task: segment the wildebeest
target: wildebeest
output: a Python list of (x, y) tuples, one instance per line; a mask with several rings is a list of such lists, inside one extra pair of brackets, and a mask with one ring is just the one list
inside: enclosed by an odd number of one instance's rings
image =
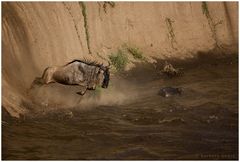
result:
[(87, 89), (91, 90), (95, 90), (96, 86), (100, 85), (103, 88), (107, 88), (110, 80), (110, 73), (109, 68), (110, 64), (107, 66), (95, 62), (76, 60), (74, 60), (70, 62), (63, 66), (57, 66), (49, 67), (45, 69), (41, 78), (41, 83), (44, 84), (54, 83), (55, 82), (68, 85), (79, 85), (84, 87), (84, 91), (78, 92), (78, 94), (84, 95)]
[(163, 69), (164, 70), (161, 70), (162, 73), (167, 75), (168, 77), (181, 76), (183, 73), (181, 68), (174, 68), (172, 64), (171, 64), (166, 61), (164, 66)]

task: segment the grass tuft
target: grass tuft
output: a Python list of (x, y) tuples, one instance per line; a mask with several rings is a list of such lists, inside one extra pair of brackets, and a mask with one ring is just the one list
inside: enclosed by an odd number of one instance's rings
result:
[(112, 65), (116, 68), (117, 71), (123, 71), (128, 63), (129, 61), (127, 55), (123, 53), (123, 51), (119, 49), (117, 52), (118, 53), (112, 53), (109, 57), (110, 60)]
[(142, 51), (141, 52), (138, 48), (128, 47), (127, 49), (134, 58), (135, 59), (144, 60), (143, 54)]
[(209, 11), (208, 8), (207, 2), (202, 2), (202, 11), (205, 16), (206, 14), (206, 17), (210, 17)]
[(84, 20), (84, 25), (86, 37), (87, 45), (89, 53), (90, 54), (91, 54), (90, 43), (90, 38), (88, 28), (87, 13), (87, 9), (85, 4), (83, 3), (85, 2), (79, 2), (79, 6), (80, 5), (82, 9), (82, 13)]

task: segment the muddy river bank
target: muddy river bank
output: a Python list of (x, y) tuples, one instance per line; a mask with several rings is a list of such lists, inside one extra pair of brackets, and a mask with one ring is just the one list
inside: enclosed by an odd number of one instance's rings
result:
[[(84, 104), (77, 100), (74, 92), (74, 97), (69, 96), (69, 93), (77, 91), (74, 87), (56, 99), (64, 102), (63, 98), (68, 99), (68, 102), (79, 102), (79, 105), (69, 108), (53, 109), (50, 111), (38, 111), (33, 115), (27, 116), (21, 119), (13, 119), (9, 117), (3, 111), (2, 134), (2, 159), (7, 160), (13, 160), (17, 159), (22, 160), (28, 159), (35, 160), (39, 159), (44, 160), (80, 160), (87, 159), (92, 160), (97, 159), (110, 160), (135, 159), (140, 160), (145, 159), (162, 160), (167, 159), (171, 160), (176, 159), (238, 159), (238, 58), (234, 55), (233, 57), (221, 58), (199, 58), (194, 61), (186, 62), (180, 62), (170, 61), (173, 65), (183, 68), (184, 73), (181, 77), (169, 78), (165, 77), (159, 74), (162, 62), (154, 64), (147, 64), (140, 68), (135, 68), (127, 73), (116, 76), (111, 80), (112, 88), (100, 92), (100, 98), (95, 92), (88, 92), (87, 97), (92, 97), (92, 100), (86, 100)], [(159, 89), (166, 86), (182, 87), (184, 91), (181, 96), (174, 96), (167, 98), (158, 95)], [(64, 92), (66, 88), (54, 83), (51, 87), (42, 87), (35, 92), (36, 96), (41, 95), (47, 90), (53, 90), (48, 99), (55, 93)], [(46, 103), (46, 96), (41, 98), (41, 103)], [(90, 106), (88, 105), (91, 101), (95, 102)]]

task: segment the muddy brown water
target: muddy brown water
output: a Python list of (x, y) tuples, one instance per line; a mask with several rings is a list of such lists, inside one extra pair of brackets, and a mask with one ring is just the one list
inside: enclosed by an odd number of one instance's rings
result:
[[(128, 93), (124, 96), (126, 91), (122, 91), (121, 102), (101, 102), (90, 107), (84, 108), (76, 106), (75, 108), (57, 109), (39, 116), (29, 117), (19, 120), (3, 118), (2, 127), (2, 159), (21, 160), (29, 159), (56, 160), (81, 160), (85, 159), (120, 160), (124, 159), (135, 160), (152, 159), (150, 160), (177, 159), (229, 159), (238, 159), (238, 62), (236, 57), (229, 59), (210, 61), (205, 62), (201, 61), (197, 64), (193, 65), (189, 64), (184, 67), (184, 76), (169, 79), (164, 77), (153, 71), (157, 71), (158, 67), (146, 66), (144, 75), (140, 75), (141, 71), (138, 69), (122, 76), (125, 79), (129, 78), (120, 89), (125, 89), (136, 93)], [(166, 86), (182, 87), (184, 90), (182, 95), (165, 98), (157, 95), (160, 88)], [(111, 80), (113, 86), (121, 86), (117, 78)], [(120, 95), (110, 93), (110, 96), (116, 98)], [(102, 95), (109, 90), (104, 90)], [(176, 64), (178, 67), (182, 64)], [(98, 101), (99, 97), (94, 99)], [(66, 97), (67, 93), (62, 96)]]

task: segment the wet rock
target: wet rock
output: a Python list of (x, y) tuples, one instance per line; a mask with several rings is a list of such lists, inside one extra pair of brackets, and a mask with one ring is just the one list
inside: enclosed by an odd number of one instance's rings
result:
[(169, 97), (175, 95), (181, 95), (183, 90), (182, 88), (177, 88), (169, 87), (165, 87), (161, 89), (160, 90), (158, 93), (158, 95), (165, 97)]

